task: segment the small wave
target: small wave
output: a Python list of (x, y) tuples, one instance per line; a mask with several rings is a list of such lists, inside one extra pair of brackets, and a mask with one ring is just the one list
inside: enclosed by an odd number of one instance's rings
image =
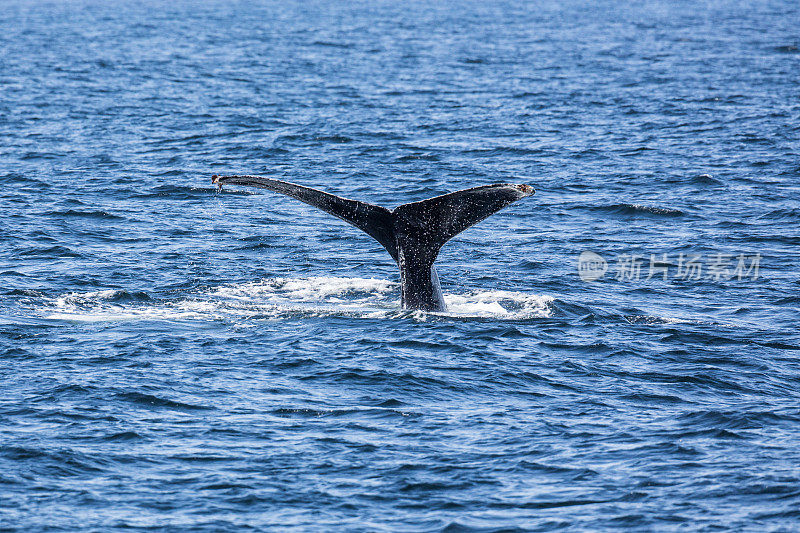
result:
[(40, 187), (49, 188), (50, 184), (46, 182), (17, 173), (8, 173), (1, 177), (6, 184), (11, 183), (33, 185)]
[(545, 93), (541, 92), (519, 92), (521, 93), (516, 93), (512, 95), (512, 98), (519, 99), (529, 98), (534, 97), (540, 97), (545, 95)]
[(251, 251), (278, 248), (280, 245), (274, 243), (266, 242), (255, 242), (243, 246), (237, 247), (236, 250)]
[(343, 409), (323, 409), (303, 408), (284, 407), (275, 409), (269, 412), (274, 416), (282, 418), (311, 418), (334, 417), (346, 417), (354, 415), (363, 416), (369, 416), (382, 418), (393, 417), (407, 418), (409, 414), (401, 411), (389, 408), (371, 407), (358, 407)]
[(678, 324), (688, 324), (697, 323), (699, 322), (686, 319), (645, 315), (630, 315), (628, 316), (623, 316), (624, 320), (631, 324), (650, 324), (655, 325)]
[(796, 345), (790, 344), (783, 342), (771, 341), (769, 342), (758, 342), (758, 344), (765, 347), (778, 349), (783, 350), (790, 350), (795, 351), (800, 350), (800, 345)]
[(760, 429), (767, 425), (785, 422), (796, 422), (798, 417), (783, 415), (766, 411), (752, 411), (746, 412), (714, 410), (699, 410), (682, 415), (677, 418), (687, 426), (703, 428), (719, 428), (732, 430), (751, 429)]
[(169, 169), (171, 170), (166, 170), (155, 174), (155, 176), (160, 177), (164, 177), (179, 176), (183, 175), (186, 171), (179, 169)]
[(14, 296), (37, 297), (44, 296), (44, 293), (36, 290), (28, 289), (11, 289), (4, 294)]
[(332, 48), (348, 49), (353, 47), (353, 45), (349, 43), (345, 43), (329, 41), (321, 40), (314, 40), (311, 44), (315, 46), (329, 47)]
[(143, 437), (139, 434), (135, 432), (131, 431), (127, 431), (123, 432), (119, 432), (108, 435), (102, 438), (103, 441), (117, 442), (121, 441), (124, 442), (136, 440), (141, 440)]
[(19, 446), (0, 446), (0, 457), (13, 461), (27, 464), (30, 471), (53, 476), (80, 476), (90, 474), (94, 474), (103, 470), (105, 466), (104, 461), (71, 449), (65, 449), (50, 451), (49, 449)]
[(468, 154), (483, 156), (519, 155), (540, 155), (545, 152), (543, 149), (535, 148), (530, 148), (511, 146), (498, 146), (498, 147), (482, 149), (468, 149), (463, 151), (463, 153)]
[(81, 293), (69, 293), (56, 299), (56, 305), (64, 307), (71, 305), (85, 305), (103, 301), (108, 302), (118, 302), (122, 303), (131, 302), (141, 302), (152, 301), (151, 297), (143, 291), (129, 292), (122, 290), (109, 289), (109, 290), (92, 291)]
[(563, 316), (584, 317), (584, 318), (591, 317), (593, 318), (597, 316), (597, 311), (585, 306), (555, 298), (550, 305), (556, 310), (559, 316)]
[(397, 162), (403, 162), (419, 160), (434, 161), (439, 161), (440, 159), (438, 155), (431, 153), (414, 153), (416, 154), (411, 154), (400, 156), (394, 159)]
[(204, 410), (213, 409), (210, 407), (191, 404), (167, 399), (147, 394), (134, 392), (130, 393), (123, 393), (117, 394), (118, 398), (132, 403), (150, 408), (163, 408), (179, 410)]
[(701, 174), (691, 178), (691, 181), (698, 184), (719, 185), (724, 184), (720, 180), (716, 179), (708, 174)]
[(683, 216), (685, 214), (682, 210), (654, 206), (650, 206), (638, 204), (621, 203), (604, 206), (593, 206), (589, 208), (593, 210), (611, 213), (616, 215), (635, 216), (654, 216), (677, 217)]
[(795, 221), (800, 220), (800, 208), (781, 208), (772, 210), (758, 217), (758, 219), (775, 220), (786, 220)]
[(94, 211), (83, 211), (70, 209), (63, 211), (52, 211), (45, 214), (47, 216), (65, 217), (72, 218), (77, 218), (110, 219), (116, 219), (121, 220), (125, 218), (105, 211), (96, 210)]
[(11, 270), (7, 270), (9, 271), (4, 271), (0, 272), (0, 277), (27, 277), (27, 275), (20, 272), (15, 271)]
[(800, 54), (800, 47), (796, 45), (780, 45), (782, 46), (777, 46), (772, 49), (778, 53), (789, 54)]
[(67, 257), (78, 258), (83, 256), (79, 253), (75, 252), (64, 246), (54, 246), (45, 248), (35, 247), (29, 248), (20, 252), (19, 255), (28, 257), (32, 256), (41, 257)]
[(146, 191), (135, 195), (132, 197), (141, 199), (158, 198), (182, 200), (200, 198), (206, 198), (210, 193), (214, 193), (216, 189), (209, 187), (194, 187), (166, 184), (153, 187)]
[(330, 135), (328, 136), (318, 136), (314, 137), (315, 142), (316, 141), (334, 143), (340, 144), (353, 142), (353, 139), (350, 137), (342, 135)]
[(67, 154), (60, 153), (50, 152), (44, 152), (30, 151), (20, 156), (20, 160), (26, 161), (43, 159), (44, 160), (50, 160), (62, 158)]

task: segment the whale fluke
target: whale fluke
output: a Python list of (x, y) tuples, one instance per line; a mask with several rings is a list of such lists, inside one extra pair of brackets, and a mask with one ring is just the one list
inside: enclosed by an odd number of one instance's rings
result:
[(386, 249), (399, 266), (401, 278), (401, 304), (403, 308), (433, 311), (445, 311), (445, 306), (433, 264), (442, 246), (451, 238), (517, 200), (535, 193), (530, 185), (497, 184), (475, 187), (416, 202), (403, 204), (392, 210), (364, 202), (343, 198), (311, 188), (275, 179), (247, 175), (221, 176), (214, 175), (211, 182), (221, 187), (224, 183), (261, 188), (284, 194), (323, 210), (355, 226), (374, 238)]
[(351, 224), (362, 230), (383, 245), (393, 258), (397, 261), (397, 253), (392, 228), (392, 218), (391, 213), (388, 209), (363, 202), (343, 198), (311, 188), (287, 182), (263, 177), (242, 175), (244, 176), (213, 176), (211, 182), (221, 187), (223, 183), (247, 186), (266, 189), (286, 195), (318, 208)]

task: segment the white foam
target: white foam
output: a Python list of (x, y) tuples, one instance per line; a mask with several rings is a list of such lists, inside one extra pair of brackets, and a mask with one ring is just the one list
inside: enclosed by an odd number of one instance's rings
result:
[(631, 324), (685, 324), (702, 323), (700, 321), (689, 319), (663, 316), (645, 315), (630, 315), (623, 318)]
[(41, 310), (45, 318), (53, 320), (59, 320), (71, 322), (110, 322), (144, 320), (184, 320), (203, 319), (208, 317), (207, 309), (198, 309), (182, 308), (169, 304), (161, 304), (151, 301), (118, 303), (110, 300), (122, 292), (117, 290), (102, 290), (85, 292), (72, 292), (47, 301)]
[(271, 298), (276, 297), (299, 301), (339, 300), (339, 297), (364, 298), (374, 295), (383, 295), (390, 292), (397, 284), (384, 280), (370, 278), (318, 277), (308, 278), (275, 278), (261, 281), (229, 286), (218, 287), (211, 292), (211, 296), (241, 300)]
[(83, 305), (90, 305), (100, 300), (107, 300), (113, 297), (120, 292), (117, 290), (103, 290), (99, 291), (92, 291), (80, 293), (78, 292), (71, 292), (56, 298), (55, 303), (56, 307), (73, 307)]
[[(119, 291), (108, 290), (66, 294), (46, 301), (38, 311), (48, 319), (75, 322), (97, 322), (151, 320), (168, 321), (191, 320), (223, 320), (241, 323), (250, 319), (283, 319), (293, 317), (326, 316), (350, 316), (356, 318), (382, 319), (409, 317), (423, 321), (428, 319), (428, 314), (421, 312), (408, 313), (399, 309), (398, 283), (372, 278), (326, 277), (308, 277), (304, 278), (276, 278), (246, 283), (217, 286), (173, 301), (155, 301), (151, 300), (126, 302), (112, 301)], [(478, 290), (469, 293), (444, 295), (449, 311), (434, 316), (489, 318), (505, 320), (520, 320), (550, 316), (552, 298), (547, 296), (496, 290)]]
[(466, 294), (445, 294), (445, 301), (448, 310), (447, 314), (462, 317), (475, 317), (520, 320), (535, 318), (546, 318), (552, 315), (553, 296), (498, 290), (477, 290)]

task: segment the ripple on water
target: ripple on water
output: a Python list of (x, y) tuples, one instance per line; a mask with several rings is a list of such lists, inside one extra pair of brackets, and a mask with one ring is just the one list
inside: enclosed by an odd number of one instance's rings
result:
[[(151, 530), (416, 531), (796, 530), (800, 498), (798, 231), (797, 1), (741, 2), (393, 2), (165, 2), (155, 11), (149, 2), (59, 2), (7, 0), (2, 3), (0, 91), (0, 434), (0, 527), (16, 531)], [(469, 229), (441, 250), (446, 314), (402, 311), (396, 271), (384, 251), (355, 229), (305, 205), (256, 191), (213, 188), (211, 174), (264, 174), (389, 207), (463, 188), (501, 181), (531, 183), (538, 193)], [(759, 279), (709, 280), (708, 263), (716, 253), (762, 254)], [(591, 249), (610, 262), (603, 280), (582, 282), (574, 260)], [(678, 278), (677, 252), (704, 254), (701, 277)], [(645, 279), (649, 254), (669, 253), (669, 279)], [(621, 254), (643, 254), (641, 279), (616, 276)]]

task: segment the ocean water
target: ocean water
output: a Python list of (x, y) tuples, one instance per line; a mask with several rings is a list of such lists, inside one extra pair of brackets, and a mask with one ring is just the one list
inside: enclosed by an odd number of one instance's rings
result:
[[(800, 4), (787, 0), (744, 2), (471, 2), (157, 2), (4, 0), (0, 14), (0, 525), (2, 531), (331, 531), (797, 531), (800, 527), (800, 297)], [(212, 173), (272, 176), (389, 207), (463, 188), (497, 182), (529, 183), (538, 191), (448, 242), (436, 263), (450, 311), (429, 314), (399, 309), (398, 271), (380, 245), (347, 224), (293, 200), (263, 191), (211, 187)]]

